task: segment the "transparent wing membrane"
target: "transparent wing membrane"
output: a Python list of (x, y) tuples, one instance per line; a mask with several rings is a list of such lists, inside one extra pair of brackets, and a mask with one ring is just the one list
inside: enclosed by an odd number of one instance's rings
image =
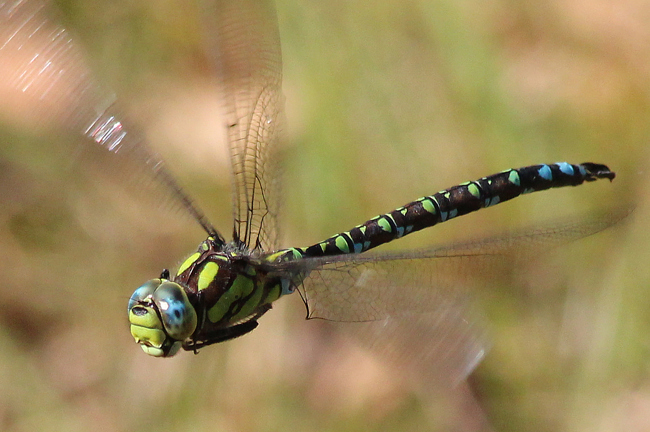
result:
[(252, 249), (274, 250), (277, 245), (277, 216), (279, 200), (279, 168), (276, 156), (278, 134), (282, 126), (283, 119), (281, 114), (283, 101), (281, 94), (282, 64), (277, 22), (272, 5), (264, 1), (243, 0), (235, 2), (225, 1), (211, 2), (204, 15), (211, 20), (208, 26), (208, 51), (213, 54), (218, 76), (224, 89), (226, 124), (231, 155), (233, 173), (234, 237)]
[(345, 330), (382, 358), (387, 358), (410, 370), (426, 371), (438, 375), (436, 381), (446, 375), (453, 376), (452, 382), (462, 379), (476, 366), (486, 349), (485, 327), (473, 301), (472, 291), (478, 288), (479, 279), (472, 279), (472, 271), (462, 271), (471, 265), (476, 272), (479, 266), (493, 272), (498, 261), (495, 256), (484, 255), (472, 257), (447, 257), (439, 259), (392, 259), (356, 262), (335, 262), (316, 269), (304, 282), (301, 293), (308, 308), (309, 318), (319, 318), (347, 323)]
[(381, 320), (403, 311), (416, 312), (440, 309), (448, 304), (465, 303), (469, 286), (503, 282), (518, 265), (545, 253), (550, 249), (599, 232), (617, 223), (630, 214), (632, 207), (597, 214), (587, 219), (574, 219), (511, 232), (502, 235), (448, 245), (410, 251), (383, 253), (368, 253), (361, 255), (341, 255), (329, 257), (308, 259), (284, 264), (295, 272), (300, 271), (310, 275), (304, 279), (301, 293), (309, 311), (309, 318), (319, 318), (335, 321), (366, 321)]
[(599, 232), (615, 224), (627, 216), (633, 209), (628, 207), (604, 212), (585, 219), (573, 219), (521, 230), (493, 237), (431, 248), (402, 252), (349, 255), (309, 259), (286, 265), (300, 267), (308, 274), (299, 290), (308, 310), (308, 318), (318, 318), (332, 321), (353, 323), (349, 330), (366, 346), (380, 354), (384, 353), (400, 364), (407, 364), (427, 373), (438, 375), (436, 379), (451, 378), (454, 382), (465, 377), (478, 363), (486, 351), (485, 327), (473, 301), (476, 290), (512, 283), (512, 275), (525, 262), (548, 253), (550, 249)]
[(49, 16), (51, 12), (41, 3), (36, 1), (10, 1), (0, 3), (0, 74), (3, 78), (0, 84), (0, 115), (10, 121), (44, 133), (63, 133), (78, 137), (86, 151), (110, 154), (113, 161), (109, 166), (116, 167), (130, 178), (135, 178), (138, 189), (143, 187), (142, 179), (150, 187), (157, 187), (175, 206), (187, 210), (208, 233), (217, 233), (201, 212), (196, 207), (167, 170), (161, 158), (149, 148), (142, 133), (128, 121), (115, 105), (113, 95), (99, 86), (94, 80), (77, 44), (66, 30), (52, 21)]

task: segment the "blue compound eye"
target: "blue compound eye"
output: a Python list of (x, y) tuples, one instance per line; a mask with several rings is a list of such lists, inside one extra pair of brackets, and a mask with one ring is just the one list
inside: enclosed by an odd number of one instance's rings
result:
[(197, 315), (181, 285), (162, 279), (152, 279), (136, 289), (129, 301), (128, 310), (132, 336), (145, 352), (153, 356), (162, 357), (171, 357), (181, 348), (183, 341), (192, 335), (197, 325)]
[(166, 281), (160, 284), (153, 294), (153, 299), (159, 311), (165, 329), (167, 333), (171, 338), (182, 341), (192, 335), (197, 325), (197, 318), (196, 311), (189, 301), (187, 295), (181, 286), (173, 282)]
[(130, 312), (135, 305), (144, 300), (155, 292), (156, 288), (161, 284), (161, 279), (153, 279), (148, 281), (135, 290), (130, 299), (128, 305), (128, 312)]

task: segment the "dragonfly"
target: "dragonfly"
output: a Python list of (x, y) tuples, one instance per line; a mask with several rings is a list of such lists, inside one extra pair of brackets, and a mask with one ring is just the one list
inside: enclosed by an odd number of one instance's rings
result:
[(0, 91), (11, 98), (13, 110), (22, 115), (37, 118), (40, 126), (75, 133), (85, 146), (99, 149), (116, 161), (138, 167), (136, 175), (153, 180), (157, 193), (164, 194), (201, 226), (207, 236), (173, 273), (167, 270), (138, 287), (129, 299), (127, 308), (131, 335), (144, 352), (155, 357), (172, 357), (181, 350), (196, 352), (207, 346), (247, 335), (280, 298), (297, 292), (304, 302), (307, 318), (346, 322), (379, 349), (389, 350), (407, 339), (419, 343), (421, 352), (406, 354), (422, 364), (440, 362), (448, 373), (457, 377), (467, 376), (484, 356), (486, 343), (468, 310), (468, 287), (474, 278), (490, 277), (514, 265), (508, 254), (525, 254), (602, 231), (623, 217), (610, 214), (584, 222), (558, 223), (489, 238), (412, 250), (384, 252), (367, 251), (410, 234), (469, 213), (533, 192), (615, 178), (615, 173), (604, 164), (559, 162), (510, 169), (427, 195), (307, 247), (279, 248), (278, 221), (280, 190), (278, 147), (283, 124), (282, 67), (279, 32), (273, 4), (250, 0), (205, 2), (202, 12), (208, 18), (204, 32), (206, 48), (223, 94), (222, 131), (227, 138), (232, 174), (233, 226), (230, 240), (217, 230), (178, 182), (138, 128), (131, 124), (112, 94), (97, 83), (74, 36), (52, 18), (47, 6), (36, 0), (0, 2)]

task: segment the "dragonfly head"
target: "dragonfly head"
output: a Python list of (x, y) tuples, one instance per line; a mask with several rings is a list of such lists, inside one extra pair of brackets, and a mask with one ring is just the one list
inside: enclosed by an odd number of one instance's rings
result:
[(197, 325), (197, 314), (190, 302), (186, 293), (180, 285), (163, 278), (150, 280), (135, 290), (128, 304), (128, 312), (132, 336), (135, 340), (147, 354), (158, 357), (170, 357), (176, 354), (181, 347), (184, 340), (191, 336)]

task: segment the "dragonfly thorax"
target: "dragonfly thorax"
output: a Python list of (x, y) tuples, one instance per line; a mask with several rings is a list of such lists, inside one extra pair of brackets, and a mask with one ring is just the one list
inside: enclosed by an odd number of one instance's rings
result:
[(199, 245), (199, 249), (182, 263), (172, 281), (168, 280), (169, 274), (164, 271), (161, 278), (150, 280), (136, 290), (129, 304), (129, 315), (132, 335), (148, 354), (161, 357), (173, 356), (181, 347), (187, 350), (197, 350), (206, 345), (234, 338), (247, 333), (257, 326), (257, 319), (271, 308), (271, 304), (282, 295), (292, 292), (295, 282), (289, 273), (279, 273), (271, 271), (270, 263), (285, 259), (285, 255), (294, 255), (289, 250), (263, 256), (257, 256), (239, 248), (229, 245), (224, 246), (210, 237)]

